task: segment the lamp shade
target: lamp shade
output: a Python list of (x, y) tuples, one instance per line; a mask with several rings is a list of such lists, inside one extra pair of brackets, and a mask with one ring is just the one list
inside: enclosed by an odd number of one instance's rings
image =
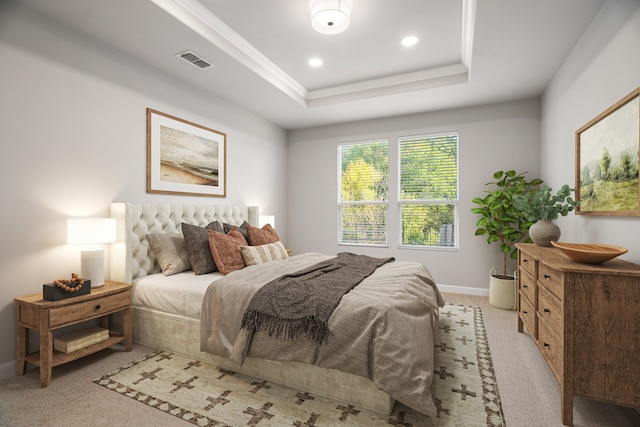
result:
[(351, 5), (351, 0), (311, 0), (310, 4), (310, 8), (312, 27), (317, 31), (323, 34), (337, 34), (342, 32), (347, 29), (350, 23)]
[(275, 229), (275, 216), (273, 215), (260, 215), (259, 218), (259, 227), (261, 228), (266, 225), (269, 224)]
[(116, 241), (116, 223), (115, 218), (75, 218), (67, 220), (67, 242), (70, 244), (97, 244), (110, 243)]
[[(116, 239), (116, 220), (113, 218), (74, 218), (67, 221), (67, 240), (69, 244), (74, 244), (95, 245), (114, 242)], [(81, 252), (81, 277), (90, 280), (92, 288), (96, 288), (104, 285), (104, 250), (96, 246), (94, 247), (86, 247)]]

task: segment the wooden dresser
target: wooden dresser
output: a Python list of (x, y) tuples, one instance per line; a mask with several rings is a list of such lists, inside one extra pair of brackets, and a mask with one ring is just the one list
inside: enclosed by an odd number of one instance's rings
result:
[(580, 396), (606, 402), (638, 408), (640, 404), (640, 265), (616, 259), (598, 265), (579, 263), (571, 260), (557, 249), (519, 243), (518, 276), (518, 333), (526, 327), (560, 385), (562, 421), (564, 425), (573, 425), (573, 396)]

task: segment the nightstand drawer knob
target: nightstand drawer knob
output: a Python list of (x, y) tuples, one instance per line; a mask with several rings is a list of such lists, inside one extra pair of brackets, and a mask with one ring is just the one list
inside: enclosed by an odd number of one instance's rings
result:
[(98, 303), (95, 307), (96, 310), (99, 310), (101, 307), (100, 303), (99, 305)]

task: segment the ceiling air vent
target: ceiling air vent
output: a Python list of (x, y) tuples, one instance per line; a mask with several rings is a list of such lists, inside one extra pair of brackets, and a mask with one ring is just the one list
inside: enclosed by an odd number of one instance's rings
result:
[(194, 65), (201, 69), (205, 69), (213, 66), (212, 64), (204, 60), (197, 55), (190, 51), (186, 51), (175, 55)]

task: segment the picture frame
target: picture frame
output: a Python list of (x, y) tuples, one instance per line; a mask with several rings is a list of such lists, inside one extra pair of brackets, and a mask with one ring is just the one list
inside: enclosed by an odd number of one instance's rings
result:
[(640, 216), (640, 182), (638, 178), (640, 143), (640, 86), (598, 116), (576, 131), (576, 199), (579, 203), (576, 209), (576, 215), (627, 216)]
[(221, 197), (226, 197), (226, 134), (221, 132), (147, 107), (147, 193), (153, 193)]

